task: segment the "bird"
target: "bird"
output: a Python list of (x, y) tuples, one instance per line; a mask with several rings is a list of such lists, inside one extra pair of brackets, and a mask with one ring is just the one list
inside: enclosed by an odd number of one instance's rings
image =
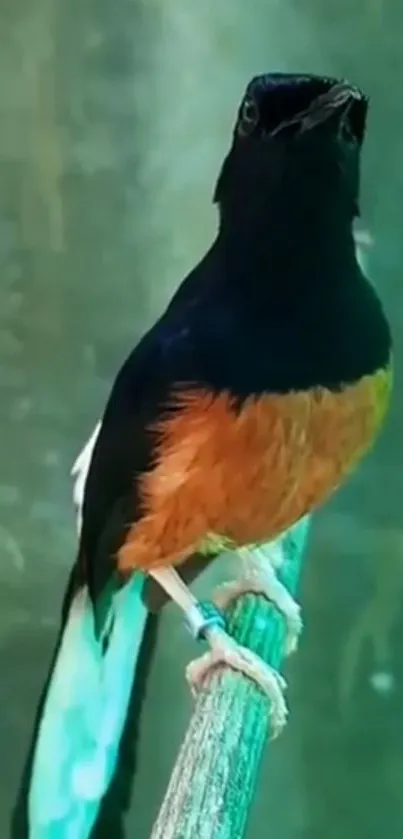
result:
[[(357, 260), (353, 228), (360, 215), (360, 166), (369, 102), (367, 95), (351, 82), (313, 74), (272, 72), (255, 76), (246, 86), (236, 117), (229, 150), (220, 170), (213, 197), (218, 210), (217, 234), (204, 256), (180, 285), (165, 310), (130, 353), (116, 376), (104, 412), (75, 477), (81, 476), (78, 552), (65, 601), (61, 633), (42, 705), (32, 760), (29, 800), (30, 839), (54, 839), (49, 827), (64, 816), (75, 794), (82, 802), (79, 839), (88, 835), (100, 800), (110, 782), (133, 679), (130, 660), (147, 619), (146, 609), (134, 627), (129, 603), (144, 596), (144, 584), (151, 579), (178, 605), (195, 637), (207, 641), (208, 651), (187, 668), (187, 679), (197, 693), (211, 667), (223, 662), (255, 681), (269, 698), (272, 731), (279, 734), (287, 717), (283, 676), (227, 635), (224, 608), (242, 592), (253, 591), (270, 599), (285, 616), (287, 652), (296, 648), (302, 623), (300, 606), (276, 577), (276, 563), (260, 564), (251, 548), (271, 541), (326, 502), (351, 474), (373, 446), (387, 415), (393, 384), (393, 352), (390, 326), (378, 294)], [(186, 569), (196, 555), (211, 563), (226, 549), (232, 550), (241, 570), (239, 578), (214, 595), (215, 609), (198, 602), (186, 580)], [(49, 778), (52, 752), (62, 729), (60, 754), (70, 750), (62, 782)], [(75, 700), (79, 669), (86, 674), (78, 724), (68, 710)], [(83, 740), (82, 754), (72, 753), (73, 732)]]

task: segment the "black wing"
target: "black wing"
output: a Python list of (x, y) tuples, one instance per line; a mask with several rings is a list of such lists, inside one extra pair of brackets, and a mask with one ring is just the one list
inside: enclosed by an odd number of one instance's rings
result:
[[(128, 528), (142, 516), (138, 479), (154, 464), (154, 437), (150, 428), (167, 410), (173, 386), (183, 384), (202, 384), (207, 379), (205, 345), (208, 341), (208, 312), (214, 304), (214, 274), (211, 268), (211, 259), (208, 254), (179, 288), (163, 316), (143, 338), (124, 363), (113, 386), (94, 448), (85, 488), (82, 525), (77, 572), (88, 585), (95, 611), (96, 624), (99, 631), (109, 607), (111, 594), (125, 581), (116, 570), (115, 557), (124, 540)], [(190, 566), (190, 577), (196, 575), (200, 566), (200, 558), (194, 568)]]

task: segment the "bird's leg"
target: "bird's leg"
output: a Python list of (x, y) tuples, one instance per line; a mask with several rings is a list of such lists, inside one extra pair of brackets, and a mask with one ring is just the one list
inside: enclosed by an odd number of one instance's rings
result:
[(253, 652), (239, 644), (227, 634), (225, 618), (222, 612), (212, 604), (198, 601), (173, 567), (152, 569), (149, 573), (169, 595), (185, 614), (188, 627), (196, 639), (205, 638), (210, 647), (210, 651), (188, 665), (186, 672), (187, 679), (194, 693), (202, 686), (205, 678), (212, 668), (222, 665), (226, 665), (242, 673), (257, 683), (270, 700), (271, 729), (273, 737), (277, 736), (285, 725), (287, 714), (287, 707), (283, 695), (286, 685), (285, 681), (277, 671), (268, 665)]
[(296, 650), (302, 627), (301, 610), (299, 605), (282, 582), (277, 577), (276, 570), (283, 562), (281, 542), (273, 542), (271, 546), (266, 545), (264, 549), (256, 547), (250, 548), (241, 548), (238, 553), (243, 565), (243, 573), (242, 578), (224, 584), (218, 588), (214, 595), (213, 599), (217, 606), (222, 609), (227, 608), (230, 602), (243, 594), (250, 592), (264, 595), (283, 614), (286, 624), (285, 654), (289, 655)]

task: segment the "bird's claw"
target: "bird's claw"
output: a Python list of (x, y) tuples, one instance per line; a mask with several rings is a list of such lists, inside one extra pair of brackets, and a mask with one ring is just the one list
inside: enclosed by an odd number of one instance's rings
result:
[(212, 669), (221, 665), (226, 665), (231, 668), (242, 673), (256, 683), (268, 697), (270, 701), (270, 718), (272, 735), (273, 739), (280, 734), (286, 723), (288, 712), (287, 706), (283, 694), (286, 688), (286, 683), (283, 677), (273, 668), (266, 664), (254, 653), (248, 649), (236, 643), (228, 634), (216, 629), (210, 636), (211, 650), (189, 664), (186, 671), (186, 677), (194, 696), (202, 687), (205, 679)]
[(221, 610), (225, 611), (233, 600), (247, 593), (251, 593), (263, 595), (283, 614), (286, 625), (286, 634), (284, 647), (285, 655), (288, 656), (296, 651), (303, 626), (301, 614), (301, 608), (275, 574), (274, 568), (270, 568), (268, 573), (263, 572), (252, 574), (242, 579), (236, 580), (222, 584), (214, 593), (213, 601)]

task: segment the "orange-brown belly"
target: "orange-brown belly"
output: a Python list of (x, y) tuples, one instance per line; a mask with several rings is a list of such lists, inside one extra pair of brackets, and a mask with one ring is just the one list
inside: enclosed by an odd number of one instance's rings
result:
[(205, 392), (193, 392), (181, 397), (177, 414), (159, 425), (159, 459), (154, 469), (144, 477), (142, 487), (146, 515), (131, 528), (118, 556), (119, 567), (125, 571), (165, 564), (179, 564), (204, 543), (208, 535), (220, 536), (237, 546), (269, 540), (326, 499), (352, 469), (370, 446), (382, 423), (388, 404), (391, 385), (391, 374), (383, 371), (337, 393), (321, 388), (310, 392), (268, 396), (251, 400), (239, 411), (234, 410), (228, 393), (213, 396)]

